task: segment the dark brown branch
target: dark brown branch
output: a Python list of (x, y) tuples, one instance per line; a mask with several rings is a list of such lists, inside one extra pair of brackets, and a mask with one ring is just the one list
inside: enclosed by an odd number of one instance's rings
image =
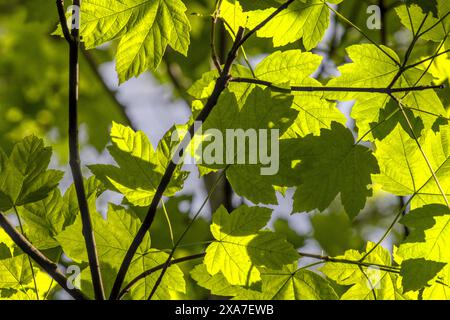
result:
[[(127, 252), (121, 265), (113, 286), (109, 300), (115, 300), (119, 296), (124, 279), (134, 256), (141, 243), (152, 224), (159, 204), (164, 193), (170, 182), (177, 165), (172, 159), (169, 163), (155, 193), (146, 216), (134, 239)], [(275, 16), (283, 10), (287, 8), (294, 0), (289, 0), (273, 13), (259, 25), (245, 36), (243, 28), (239, 28), (233, 45), (229, 52), (222, 71), (219, 77), (216, 81), (214, 89), (211, 95), (208, 99), (204, 107), (195, 120), (203, 123), (207, 118), (217, 103), (221, 94), (226, 88), (230, 79), (230, 73), (232, 65), (237, 57), (238, 51), (250, 35), (254, 34), (257, 30), (256, 28), (261, 28)], [(189, 144), (196, 131), (196, 126), (192, 125), (176, 150), (175, 155), (178, 157), (182, 157), (186, 148)]]
[(64, 1), (62, 0), (58, 0), (56, 1), (58, 13), (60, 24), (62, 29), (63, 35), (67, 42), (70, 43), (73, 41), (72, 35), (71, 35), (68, 27), (64, 9)]
[[(146, 216), (131, 245), (126, 254), (118, 273), (113, 287), (111, 292), (110, 299), (113, 300), (117, 299), (127, 271), (131, 263), (135, 253), (142, 241), (145, 235), (152, 225), (157, 209), (163, 194), (170, 182), (177, 165), (174, 161), (170, 161), (155, 193)], [(229, 81), (229, 76), (232, 64), (236, 58), (239, 47), (237, 44), (240, 39), (242, 39), (243, 29), (240, 29), (235, 42), (229, 54), (220, 77), (217, 80), (213, 92), (207, 101), (204, 107), (196, 119), (196, 121), (204, 122), (216, 104), (220, 95), (225, 89)], [(187, 146), (194, 135), (197, 128), (192, 125), (176, 150), (175, 155), (182, 157)]]
[(125, 287), (120, 293), (119, 295), (119, 299), (120, 299), (129, 292), (133, 285), (134, 285), (139, 281), (152, 274), (166, 267), (166, 268), (171, 266), (172, 265), (177, 264), (188, 261), (198, 259), (203, 257), (207, 254), (205, 253), (199, 253), (201, 254), (197, 254), (180, 258), (169, 261), (167, 264), (165, 263), (154, 267), (150, 269), (145, 271), (129, 282)]
[[(69, 55), (69, 158), (69, 162), (71, 169), (77, 196), (81, 217), (83, 227), (82, 231), (85, 241), (95, 296), (96, 300), (103, 300), (105, 299), (99, 263), (92, 224), (84, 186), (80, 163), (78, 135), (78, 93), (79, 71), (79, 30), (73, 27), (71, 33), (71, 40), (68, 42), (70, 50)], [(67, 22), (64, 14), (59, 14), (61, 26), (67, 26)], [(57, 0), (58, 13), (63, 11), (63, 0)], [(80, 7), (80, 0), (74, 0), (72, 5)]]
[(403, 92), (420, 91), (434, 89), (442, 89), (445, 87), (442, 85), (426, 86), (422, 86), (403, 88), (375, 88), (353, 87), (317, 87), (297, 86), (293, 86), (285, 88), (283, 87), (279, 87), (268, 81), (261, 80), (252, 78), (244, 78), (239, 77), (235, 78), (231, 78), (230, 81), (231, 82), (249, 83), (268, 87), (274, 91), (286, 93), (297, 92), (350, 92), (373, 93), (391, 94), (394, 93)]
[(88, 298), (79, 290), (75, 288), (71, 290), (68, 286), (69, 281), (58, 268), (57, 264), (50, 260), (44, 255), (36, 248), (21, 234), (17, 231), (4, 215), (4, 214), (0, 212), (0, 225), (19, 248), (32, 259), (52, 278), (68, 293), (76, 300), (87, 300)]

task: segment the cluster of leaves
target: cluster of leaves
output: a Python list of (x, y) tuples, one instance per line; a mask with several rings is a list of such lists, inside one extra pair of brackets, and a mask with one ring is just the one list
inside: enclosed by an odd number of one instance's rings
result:
[[(173, 196), (181, 190), (189, 173), (177, 167), (163, 195), (171, 198), (157, 213), (157, 219), (139, 247), (126, 275), (121, 297), (127, 299), (201, 297), (200, 286), (213, 295), (240, 299), (446, 299), (450, 293), (450, 254), (446, 251), (450, 243), (450, 211), (447, 197), (450, 193), (450, 133), (447, 104), (435, 87), (447, 80), (450, 18), (450, 7), (446, 0), (438, 0), (434, 6), (423, 6), (424, 0), (394, 5), (393, 18), (412, 34), (411, 42), (397, 52), (386, 45), (380, 44), (343, 17), (338, 9), (353, 1), (294, 0), (255, 33), (256, 37), (271, 40), (272, 51), (253, 68), (250, 63), (232, 65), (229, 83), (201, 128), (223, 132), (229, 129), (279, 129), (279, 172), (275, 175), (261, 175), (264, 164), (198, 164), (200, 175), (223, 171), (236, 194), (247, 199), (252, 206), (242, 205), (229, 213), (223, 206), (213, 213), (211, 225), (179, 212), (180, 200)], [(122, 261), (133, 240), (167, 170), (178, 143), (172, 140), (172, 133), (191, 124), (213, 93), (220, 72), (214, 70), (203, 73), (187, 91), (193, 115), (188, 123), (171, 128), (155, 149), (144, 133), (114, 122), (111, 129), (111, 144), (107, 149), (117, 165), (94, 164), (88, 167), (94, 176), (84, 181), (106, 294), (110, 292)], [(28, 137), (15, 145), (9, 156), (0, 151), (0, 211), (15, 216), (21, 231), (35, 247), (62, 264), (78, 266), (81, 271), (81, 290), (90, 297), (94, 296), (76, 194), (73, 185), (62, 195), (57, 187), (62, 172), (47, 169), (52, 152), (36, 137)], [(120, 83), (149, 70), (156, 72), (169, 47), (185, 56), (189, 52), (191, 26), (186, 7), (181, 0), (123, 0), (117, 1), (83, 0), (81, 37), (87, 49), (115, 40), (118, 44), (115, 51), (116, 67)], [(303, 244), (280, 225), (268, 229), (273, 211), (266, 206), (277, 204), (277, 193), (284, 195), (288, 189), (294, 190), (292, 213), (323, 211), (339, 201), (348, 221), (359, 220), (369, 199), (380, 190), (409, 200), (391, 218), (393, 222), (386, 232), (386, 237), (398, 221), (410, 230), (410, 235), (390, 251), (377, 243), (367, 242), (360, 251), (350, 248), (332, 257), (296, 251)], [(0, 297), (10, 299), (45, 298), (58, 287), (0, 230)], [(349, 60), (338, 68), (339, 75), (326, 80), (318, 76), (324, 58), (313, 51), (322, 41), (332, 18), (342, 19), (361, 32), (367, 41), (347, 46), (344, 51)], [(286, 2), (281, 0), (248, 1), (242, 0), (218, 0), (213, 17), (221, 20), (233, 40), (241, 27), (251, 31)], [(109, 204), (103, 215), (97, 209), (97, 198), (107, 189), (123, 195), (122, 204)], [(202, 263), (182, 265), (165, 262), (179, 246), (178, 252), (202, 257)], [(351, 115), (356, 127), (349, 127), (337, 103), (354, 100)], [(210, 147), (211, 139), (205, 133), (193, 146), (193, 155)], [(182, 238), (190, 228), (198, 228), (196, 239)], [(216, 150), (218, 157), (226, 158), (226, 150)], [(169, 217), (169, 229), (165, 225), (164, 215)], [(315, 216), (313, 223), (319, 224), (321, 216)], [(184, 241), (174, 246), (174, 238)], [(423, 47), (432, 49), (430, 53), (423, 52)], [(400, 220), (408, 206), (411, 210)]]

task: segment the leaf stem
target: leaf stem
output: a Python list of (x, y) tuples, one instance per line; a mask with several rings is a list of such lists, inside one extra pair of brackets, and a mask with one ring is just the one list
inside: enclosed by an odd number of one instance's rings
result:
[(286, 93), (297, 92), (350, 92), (373, 93), (390, 94), (394, 93), (405, 92), (419, 91), (437, 89), (442, 89), (445, 87), (442, 85), (422, 86), (418, 86), (403, 88), (392, 88), (350, 87), (322, 87), (300, 86), (291, 86), (286, 88), (280, 87), (268, 81), (261, 80), (257, 79), (238, 77), (232, 77), (229, 82), (247, 83), (260, 85), (268, 87), (274, 91)]

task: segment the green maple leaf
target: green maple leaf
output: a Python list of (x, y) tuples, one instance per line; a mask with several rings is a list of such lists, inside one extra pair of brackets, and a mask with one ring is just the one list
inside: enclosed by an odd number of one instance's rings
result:
[(401, 267), (402, 285), (405, 291), (417, 291), (423, 288), (428, 286), (429, 283), (436, 278), (439, 272), (444, 268), (446, 264), (427, 260), (421, 258), (419, 259), (410, 259), (403, 261)]
[[(278, 51), (271, 54), (259, 63), (256, 67), (254, 72), (256, 77), (261, 80), (268, 81), (283, 87), (287, 84), (291, 86), (302, 86), (321, 87), (322, 84), (311, 76), (319, 67), (322, 61), (321, 56), (299, 50), (289, 50), (285, 51)], [(282, 138), (293, 138), (305, 136), (310, 133), (319, 134), (321, 128), (329, 128), (332, 121), (345, 123), (345, 116), (337, 109), (335, 104), (323, 99), (323, 94), (319, 92), (308, 93), (292, 91), (291, 93), (294, 97), (292, 108), (298, 111), (298, 115), (294, 122)]]
[(438, 278), (434, 281), (428, 286), (423, 289), (421, 296), (423, 300), (449, 300), (450, 296), (450, 288), (448, 284), (450, 279), (450, 269), (448, 263), (447, 266), (439, 273)]
[(20, 254), (20, 255), (11, 257), (4, 259), (0, 259), (0, 289), (20, 289), (25, 287), (33, 280), (32, 275), (29, 263), (28, 258), (25, 254)]
[[(397, 125), (395, 129), (382, 141), (377, 143), (377, 149), (375, 153), (380, 167), (380, 174), (373, 177), (374, 181), (384, 190), (399, 196), (414, 195), (411, 205), (413, 209), (427, 204), (436, 203), (445, 203), (441, 193), (416, 142), (404, 131), (400, 125)], [(447, 142), (449, 131), (445, 128), (441, 128), (441, 132), (437, 133), (429, 131), (420, 138), (419, 142), (441, 186), (446, 194), (450, 194), (450, 181), (448, 173), (450, 169), (450, 150)]]
[(261, 272), (262, 282), (262, 293), (260, 297), (263, 300), (337, 300), (338, 297), (328, 280), (309, 270), (301, 269), (303, 268), (298, 269), (297, 264), (291, 264), (293, 265), (284, 266), (282, 270), (265, 270)]
[(81, 9), (81, 34), (87, 48), (93, 48), (111, 40), (120, 39), (116, 56), (116, 67), (121, 83), (149, 69), (155, 70), (161, 61), (168, 44), (175, 50), (186, 56), (190, 41), (189, 35), (190, 23), (185, 13), (186, 8), (182, 0), (121, 0), (112, 2), (105, 0), (84, 0)]
[[(119, 206), (110, 204), (106, 221), (100, 214), (95, 211), (95, 207), (90, 209), (100, 266), (107, 293), (111, 290), (118, 268), (134, 238), (141, 224), (139, 218), (133, 213)], [(150, 248), (150, 237), (146, 235), (127, 274), (125, 281), (130, 281), (143, 272), (154, 267), (164, 264), (169, 254)], [(82, 228), (81, 219), (77, 218), (76, 222), (56, 236), (64, 251), (70, 258), (77, 262), (87, 262), (88, 258), (83, 237), (81, 232)], [(185, 292), (183, 273), (178, 266), (170, 266), (161, 285), (155, 293), (155, 299), (171, 299), (174, 292)], [(126, 298), (141, 299), (146, 299), (150, 293), (161, 271), (154, 273), (135, 285)], [(91, 279), (89, 270), (83, 270), (82, 281), (90, 283)], [(93, 297), (92, 286), (89, 283), (87, 293)]]
[(256, 266), (263, 266), (275, 269), (281, 269), (283, 265), (291, 263), (299, 258), (297, 253), (291, 244), (287, 243), (285, 239), (279, 235), (262, 229), (269, 221), (271, 213), (269, 209), (254, 207), (241, 206), (230, 214), (221, 206), (213, 216), (213, 222), (211, 226), (211, 231), (216, 241), (209, 245), (206, 251), (204, 262), (208, 271), (212, 275), (216, 275), (220, 271), (230, 284), (248, 286), (257, 282), (260, 280), (260, 273)]
[(316, 209), (322, 210), (326, 209), (339, 193), (342, 203), (350, 217), (354, 218), (364, 206), (367, 198), (373, 193), (368, 187), (371, 183), (371, 174), (379, 172), (376, 158), (372, 154), (370, 150), (365, 147), (355, 144), (354, 138), (350, 131), (338, 123), (332, 123), (330, 130), (322, 128), (320, 137), (310, 135), (298, 141), (297, 155), (300, 160), (299, 173), (301, 182), (294, 196), (294, 210), (298, 212), (309, 211)]
[(7, 233), (2, 229), (0, 229), (0, 258), (2, 255), (4, 250), (9, 253), (12, 248), (13, 248), (14, 244), (14, 243)]
[(73, 221), (73, 218), (68, 210), (64, 210), (64, 203), (60, 191), (56, 189), (51, 192), (47, 198), (31, 204), (26, 205), (18, 211), (20, 216), (24, 221), (26, 233), (29, 240), (39, 249), (47, 249), (59, 246), (58, 242), (53, 238), (62, 231), (64, 227), (68, 225), (69, 221)]
[(421, 208), (413, 210), (400, 221), (413, 230), (405, 241), (398, 248), (397, 254), (404, 259), (419, 259), (421, 258), (437, 262), (450, 263), (450, 254), (447, 249), (450, 242), (450, 211), (446, 206), (435, 204), (431, 205), (427, 205)]
[(297, 263), (285, 266), (280, 270), (272, 270), (263, 268), (261, 272), (262, 282), (261, 289), (248, 289), (238, 286), (230, 284), (224, 276), (220, 272), (212, 276), (207, 272), (205, 265), (198, 265), (191, 271), (191, 275), (197, 284), (209, 290), (213, 294), (221, 296), (230, 296), (238, 300), (336, 300), (338, 297), (328, 281), (312, 271), (297, 268)]
[[(110, 189), (123, 194), (128, 202), (137, 206), (148, 206), (150, 203), (156, 191), (158, 185), (170, 160), (172, 150), (176, 146), (170, 142), (171, 131), (162, 139), (156, 151), (153, 148), (146, 135), (142, 131), (134, 132), (131, 128), (115, 123), (114, 122), (111, 131), (112, 146), (108, 147), (110, 153), (119, 166), (109, 165), (93, 165), (89, 166), (90, 170)], [(166, 196), (170, 196), (181, 189), (187, 174), (177, 169), (175, 175), (165, 193)]]
[(256, 67), (254, 71), (257, 78), (263, 80), (271, 82), (275, 84), (283, 84), (287, 83), (291, 85), (321, 86), (320, 82), (310, 76), (320, 67), (323, 57), (309, 52), (303, 52), (300, 50), (287, 50), (285, 51), (277, 51), (271, 54), (261, 61)]
[[(307, 50), (314, 48), (322, 39), (329, 24), (329, 20), (330, 14), (329, 9), (325, 1), (321, 0), (304, 0), (293, 2), (288, 8), (284, 10), (272, 19), (262, 28), (257, 33), (257, 37), (269, 38), (273, 38), (273, 43), (275, 47), (282, 46), (296, 41), (302, 39), (304, 45)], [(248, 12), (248, 20), (247, 27), (250, 29), (254, 28), (276, 10), (276, 8), (268, 8), (270, 9), (257, 10)], [(333, 0), (327, 2), (336, 4), (342, 2), (342, 0)]]
[(193, 268), (190, 272), (191, 277), (196, 281), (197, 285), (209, 290), (212, 294), (220, 296), (227, 296), (232, 297), (236, 295), (242, 288), (238, 286), (234, 286), (229, 283), (220, 271), (214, 275), (210, 275), (207, 270), (206, 266), (204, 264), (200, 264)]
[(298, 115), (297, 117), (287, 131), (283, 134), (282, 139), (292, 139), (304, 137), (310, 134), (319, 135), (322, 128), (330, 129), (333, 122), (339, 123), (345, 125), (346, 119), (344, 115), (337, 109), (336, 104), (320, 98), (316, 96), (301, 96), (295, 95), (292, 108), (298, 111)]
[[(19, 215), (24, 225), (24, 229), (28, 239), (33, 245), (42, 250), (58, 247), (59, 245), (55, 238), (59, 234), (67, 227), (73, 224), (79, 214), (79, 209), (78, 200), (74, 184), (72, 184), (62, 197), (60, 190), (56, 189), (52, 190), (47, 197), (39, 201), (18, 208)], [(95, 204), (98, 197), (104, 190), (100, 182), (93, 176), (84, 181), (85, 191), (89, 206), (95, 209)]]
[(450, 242), (449, 214), (450, 210), (445, 206), (436, 204), (432, 204), (411, 211), (400, 221), (411, 229), (411, 233), (399, 247), (395, 254), (402, 260), (401, 268), (402, 279), (405, 290), (417, 290), (431, 286), (440, 291), (439, 284), (435, 283), (439, 274), (444, 267), (450, 262), (450, 255), (446, 252)]
[(374, 249), (375, 243), (368, 242), (364, 253), (352, 249), (347, 251), (341, 256), (334, 258), (351, 261), (359, 262), (367, 252), (372, 251), (364, 260), (365, 263), (374, 265), (368, 267), (355, 264), (335, 262), (327, 262), (320, 270), (329, 278), (341, 285), (352, 286), (339, 298), (342, 300), (372, 300), (376, 297), (379, 300), (401, 300), (408, 299), (401, 287), (400, 280), (397, 274), (382, 270), (376, 265), (391, 266), (392, 262), (390, 253), (382, 247), (378, 246)]
[[(91, 208), (91, 216), (98, 253), (99, 259), (101, 263), (117, 267), (122, 260), (140, 226), (140, 221), (134, 214), (119, 206), (111, 205), (110, 204), (106, 220), (93, 208)], [(74, 223), (56, 236), (56, 238), (62, 247), (65, 253), (73, 260), (79, 262), (87, 262), (88, 258), (82, 233), (82, 225), (80, 216), (78, 216)], [(150, 238), (147, 234), (137, 254), (142, 255), (146, 250), (150, 248)]]
[(247, 14), (243, 10), (241, 5), (238, 0), (225, 0), (221, 2), (219, 14), (220, 18), (224, 20), (226, 23), (225, 25), (228, 31), (233, 35), (235, 35), (240, 27), (245, 27), (247, 20)]
[[(346, 50), (352, 62), (339, 67), (341, 76), (331, 79), (326, 86), (335, 87), (385, 88), (393, 81), (400, 68), (400, 60), (397, 54), (388, 47), (368, 44), (350, 46)], [(381, 123), (380, 112), (391, 99), (385, 94), (377, 93), (333, 92), (325, 94), (327, 98), (339, 100), (350, 100), (357, 99), (350, 116), (355, 119), (361, 135), (365, 134), (365, 139), (374, 140), (370, 132), (374, 124)], [(439, 98), (434, 90), (404, 92), (393, 94), (406, 105), (406, 109), (411, 110), (413, 115), (420, 118), (424, 127), (428, 129), (432, 128), (436, 121), (436, 115), (445, 117), (446, 112)], [(432, 85), (433, 77), (418, 66), (405, 71), (395, 83), (392, 88), (407, 88), (419, 85)]]
[(56, 170), (47, 170), (52, 152), (50, 147), (44, 147), (43, 141), (34, 136), (29, 136), (24, 139), (15, 145), (9, 157), (2, 152), (0, 158), (1, 165), (0, 166), (0, 209), (6, 211), (10, 209), (14, 206), (20, 206), (40, 200), (46, 197), (50, 191), (57, 187), (64, 173)]
[(421, 32), (421, 39), (439, 42), (443, 40), (448, 32), (448, 29), (450, 25), (450, 19), (448, 15), (450, 8), (447, 1), (443, 0), (438, 0), (437, 11), (437, 17), (433, 16), (430, 12), (424, 12), (424, 9), (420, 6), (416, 4), (407, 5), (407, 4), (399, 6), (395, 8), (396, 12), (399, 17), (402, 24), (408, 29), (416, 34)]
[[(250, 130), (259, 134), (260, 130), (278, 129), (280, 136), (290, 127), (297, 115), (297, 111), (291, 108), (293, 97), (271, 92), (268, 88), (263, 89), (258, 87), (253, 89), (246, 99), (245, 103), (242, 107), (231, 92), (227, 91), (222, 94), (218, 103), (202, 127), (204, 133), (196, 139), (201, 145), (195, 144), (194, 148), (198, 157), (213, 154), (207, 150), (217, 144), (216, 139), (224, 139), (220, 141), (224, 147), (216, 152), (218, 163), (206, 163), (209, 161), (202, 161), (202, 166), (214, 169), (224, 168), (230, 163), (230, 167), (227, 171), (227, 176), (235, 191), (239, 194), (246, 197), (253, 202), (272, 203), (276, 201), (275, 192), (273, 185), (282, 185), (286, 184), (295, 185), (292, 181), (295, 177), (291, 176), (290, 168), (280, 164), (279, 172), (275, 175), (261, 175), (261, 169), (269, 165), (262, 165), (259, 157), (255, 163), (250, 163), (250, 157), (258, 155), (258, 151), (251, 148), (250, 143), (245, 143), (245, 147), (236, 143), (235, 137), (227, 137), (227, 130), (232, 130), (236, 133), (240, 130), (243, 134)], [(220, 130), (221, 137), (208, 137), (209, 129)], [(271, 140), (273, 132), (267, 134), (268, 155), (271, 151)], [(285, 156), (285, 145), (280, 145), (280, 157)], [(235, 143), (234, 153), (230, 152), (229, 143)], [(254, 192), (254, 185), (258, 185), (259, 193)], [(245, 154), (245, 161), (239, 158), (239, 154)], [(259, 135), (257, 138), (259, 145), (262, 140)]]

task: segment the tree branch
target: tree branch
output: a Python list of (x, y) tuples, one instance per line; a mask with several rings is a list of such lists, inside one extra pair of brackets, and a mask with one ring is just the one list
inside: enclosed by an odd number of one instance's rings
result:
[(250, 83), (264, 86), (268, 87), (274, 91), (286, 93), (297, 92), (350, 92), (373, 93), (391, 94), (394, 93), (403, 92), (420, 91), (434, 89), (442, 89), (445, 87), (442, 85), (426, 86), (422, 86), (403, 88), (375, 88), (353, 87), (318, 87), (296, 86), (287, 87), (287, 88), (277, 86), (272, 83), (268, 81), (261, 80), (252, 78), (246, 78), (239, 77), (235, 78), (231, 78), (230, 82)]
[(73, 39), (68, 27), (64, 9), (64, 0), (57, 0), (56, 2), (58, 13), (59, 18), (62, 30), (64, 37), (68, 43), (74, 42), (72, 41), (75, 39)]
[(68, 293), (76, 300), (87, 300), (88, 298), (79, 290), (75, 288), (71, 290), (68, 286), (69, 281), (67, 279), (58, 268), (57, 264), (50, 260), (44, 255), (35, 247), (21, 234), (17, 231), (4, 215), (4, 214), (0, 212), (0, 225), (19, 248), (26, 254), (30, 257), (53, 279)]
[[(125, 277), (133, 258), (145, 235), (152, 225), (159, 203), (164, 193), (170, 182), (177, 165), (172, 159), (169, 163), (155, 193), (146, 216), (143, 221), (141, 226), (136, 235), (127, 252), (121, 265), (113, 286), (109, 299), (114, 300), (118, 298)], [(217, 103), (221, 94), (226, 88), (230, 79), (230, 73), (232, 65), (237, 57), (238, 51), (248, 38), (257, 31), (257, 28), (261, 28), (275, 16), (283, 10), (287, 8), (294, 0), (289, 0), (273, 13), (259, 25), (244, 37), (244, 28), (239, 28), (233, 45), (229, 52), (225, 63), (219, 77), (216, 81), (215, 86), (211, 95), (208, 99), (204, 107), (197, 117), (195, 122), (199, 121), (204, 122), (207, 118)], [(182, 157), (186, 148), (189, 144), (197, 129), (193, 123), (187, 133), (179, 145), (175, 153), (176, 157)]]
[[(68, 42), (70, 50), (69, 57), (69, 150), (70, 158), (69, 162), (71, 169), (77, 196), (83, 228), (82, 232), (85, 240), (92, 280), (96, 299), (101, 300), (105, 299), (95, 240), (95, 239), (86, 196), (80, 163), (78, 133), (78, 93), (79, 71), (79, 30), (74, 26), (71, 32), (71, 37), (70, 41), (66, 38)], [(63, 0), (56, 0), (62, 28), (67, 27), (67, 22), (64, 14), (64, 4)], [(80, 0), (74, 0), (72, 5), (80, 7)]]
[[(135, 253), (142, 241), (146, 233), (150, 228), (153, 222), (158, 206), (163, 194), (170, 182), (173, 174), (177, 166), (174, 161), (170, 161), (160, 182), (153, 198), (146, 216), (131, 245), (125, 256), (116, 278), (110, 297), (111, 300), (117, 299), (127, 271)], [(214, 107), (216, 105), (220, 95), (225, 89), (229, 81), (229, 77), (231, 66), (235, 59), (239, 48), (237, 45), (238, 41), (242, 38), (243, 33), (243, 29), (241, 29), (236, 39), (236, 41), (228, 56), (227, 61), (219, 78), (217, 80), (213, 92), (207, 101), (204, 107), (196, 119), (196, 121), (204, 122)], [(196, 129), (192, 124), (187, 133), (176, 150), (175, 155), (182, 156), (191, 139), (195, 135)]]

